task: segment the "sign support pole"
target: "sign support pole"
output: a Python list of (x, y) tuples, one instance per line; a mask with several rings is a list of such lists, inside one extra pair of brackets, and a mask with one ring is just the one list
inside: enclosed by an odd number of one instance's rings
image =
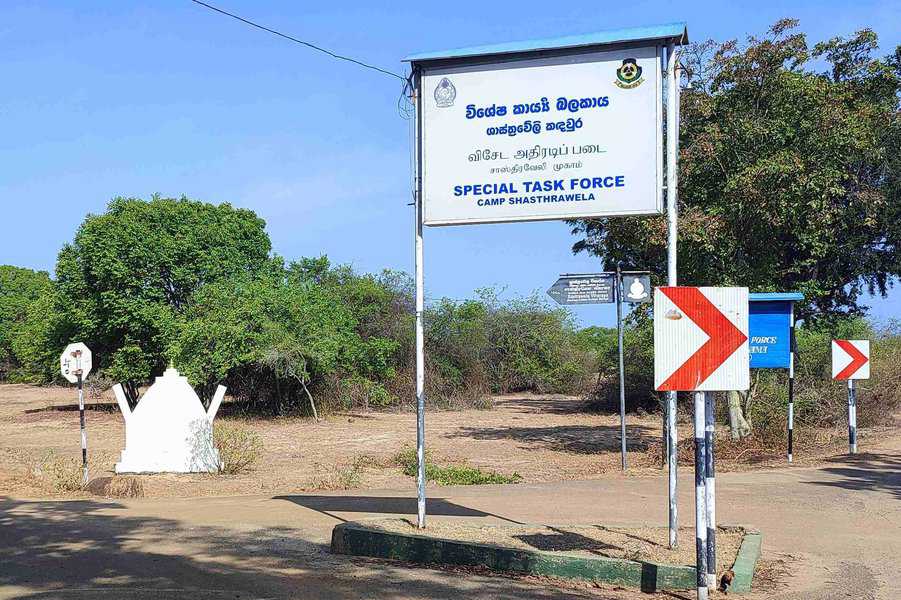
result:
[(415, 309), (416, 313), (415, 331), (416, 345), (416, 395), (417, 417), (417, 524), (419, 529), (424, 529), (426, 525), (425, 458), (425, 368), (424, 345), (424, 265), (422, 191), (420, 133), (422, 114), (419, 71), (413, 73), (413, 90), (415, 109), (414, 161), (415, 247), (414, 253), (415, 271), (416, 303)]
[(705, 495), (707, 530), (707, 583), (709, 588), (716, 588), (716, 513), (715, 506), (716, 502), (715, 485), (715, 454), (714, 450), (715, 438), (715, 397), (713, 392), (705, 392), (705, 444), (706, 448), (705, 463)]
[(77, 380), (79, 403), (80, 423), (81, 443), (83, 470), (83, 484), (88, 485), (89, 477), (87, 458), (87, 439), (86, 434), (85, 411), (83, 384), (83, 378), (80, 366), (77, 376)]
[(791, 305), (789, 336), (789, 369), (788, 392), (788, 416), (787, 425), (788, 429), (787, 450), (787, 459), (790, 464), (793, 460), (793, 433), (794, 411), (794, 368), (796, 348), (794, 302)]
[(848, 379), (848, 411), (849, 433), (849, 451), (852, 455), (857, 453), (857, 422), (856, 415), (857, 411), (856, 400), (856, 392), (853, 379)]
[[(678, 232), (677, 228), (678, 210), (678, 171), (679, 115), (678, 58), (674, 44), (670, 43), (667, 47), (667, 133), (666, 137), (667, 145), (667, 219), (668, 227), (667, 260), (667, 282), (669, 286), (677, 286), (677, 252)], [(669, 528), (669, 548), (676, 548), (678, 543), (677, 473), (678, 467), (678, 434), (676, 425), (677, 401), (677, 391), (667, 392), (666, 427), (668, 474)]]
[(706, 481), (705, 404), (705, 392), (694, 392), (694, 418), (695, 464), (696, 554), (697, 584), (697, 600), (707, 600), (708, 596), (707, 540)]
[(616, 269), (615, 297), (617, 317), (618, 341), (619, 378), (620, 408), (621, 452), (621, 467), (624, 472), (627, 468), (627, 455), (625, 401), (624, 374), (624, 336), (622, 320), (622, 280), (620, 266), (617, 262)]

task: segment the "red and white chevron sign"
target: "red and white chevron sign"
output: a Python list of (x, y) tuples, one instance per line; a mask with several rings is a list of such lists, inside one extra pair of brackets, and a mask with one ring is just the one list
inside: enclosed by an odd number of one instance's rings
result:
[(748, 288), (684, 287), (660, 287), (655, 290), (654, 313), (655, 389), (659, 391), (715, 391), (748, 390), (750, 383), (750, 359), (748, 339)]
[(832, 376), (834, 380), (870, 379), (870, 342), (866, 340), (832, 340)]

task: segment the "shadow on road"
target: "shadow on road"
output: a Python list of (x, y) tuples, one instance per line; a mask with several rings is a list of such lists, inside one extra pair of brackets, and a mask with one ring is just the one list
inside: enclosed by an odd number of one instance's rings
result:
[(504, 579), (481, 578), (474, 583), (453, 573), (406, 569), (377, 561), (332, 556), (302, 531), (288, 528), (244, 529), (198, 527), (163, 518), (137, 516), (120, 503), (89, 501), (24, 501), (0, 498), (0, 598), (86, 599), (234, 598), (457, 598), (474, 589), (486, 597), (509, 598), (556, 598), (555, 590)]
[[(562, 452), (582, 454), (595, 454), (605, 452), (620, 452), (620, 430), (618, 426), (600, 425), (562, 425), (545, 427), (463, 427), (448, 437), (468, 437), (480, 440), (497, 440), (508, 439), (522, 442), (521, 449), (545, 449)], [(644, 426), (628, 426), (626, 435), (630, 451), (646, 451), (651, 444), (659, 443), (659, 432), (651, 434), (651, 428)]]
[[(295, 504), (321, 513), (341, 521), (347, 521), (334, 513), (358, 513), (404, 515), (417, 515), (417, 499), (413, 497), (348, 496), (308, 495), (283, 495), (272, 499), (289, 501)], [(440, 498), (428, 498), (428, 514), (436, 516), (475, 517), (493, 517), (493, 514), (459, 505)]]
[(809, 481), (804, 483), (822, 486), (837, 487), (849, 490), (863, 490), (882, 491), (892, 494), (896, 499), (901, 499), (901, 458), (892, 455), (873, 453), (867, 453), (851, 456), (847, 456), (832, 458), (828, 462), (836, 466), (828, 466), (820, 469), (825, 472), (841, 478), (834, 481)]

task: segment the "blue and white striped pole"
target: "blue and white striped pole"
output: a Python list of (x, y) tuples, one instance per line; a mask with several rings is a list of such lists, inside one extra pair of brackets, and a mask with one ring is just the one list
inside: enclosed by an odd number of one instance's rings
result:
[(705, 445), (706, 449), (705, 460), (705, 495), (707, 538), (707, 584), (709, 588), (716, 588), (716, 526), (715, 503), (715, 455), (714, 451), (715, 435), (715, 397), (713, 392), (705, 392)]
[(696, 554), (697, 586), (697, 600), (708, 600), (707, 547), (706, 479), (705, 408), (705, 394), (701, 392), (694, 392), (694, 426), (695, 448), (695, 462)]

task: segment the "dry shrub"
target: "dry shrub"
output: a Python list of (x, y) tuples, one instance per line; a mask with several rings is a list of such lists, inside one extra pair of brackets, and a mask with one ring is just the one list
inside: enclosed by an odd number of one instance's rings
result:
[(87, 486), (86, 490), (95, 495), (110, 498), (140, 498), (144, 496), (144, 489), (142, 481), (138, 478), (133, 476), (114, 476), (112, 477), (101, 477), (91, 480)]
[(219, 453), (220, 459), (219, 472), (223, 474), (238, 474), (247, 472), (260, 457), (263, 450), (263, 443), (261, 438), (257, 433), (246, 427), (234, 424), (216, 423), (213, 434), (215, 446)]
[(366, 454), (362, 454), (354, 457), (349, 464), (324, 467), (320, 465), (316, 465), (318, 473), (310, 483), (309, 488), (318, 491), (337, 491), (354, 489), (360, 487), (365, 469), (370, 468), (385, 468), (385, 463), (372, 456)]
[(90, 399), (97, 400), (103, 398), (104, 394), (114, 386), (117, 382), (103, 371), (100, 371), (87, 379), (84, 385), (86, 397)]
[[(63, 493), (84, 491), (86, 487), (83, 480), (83, 466), (80, 458), (59, 455), (55, 450), (49, 450), (39, 459), (31, 463), (29, 470), (31, 476), (40, 487)], [(109, 458), (105, 452), (89, 454), (88, 464), (90, 474), (103, 470), (103, 465), (107, 463)]]

